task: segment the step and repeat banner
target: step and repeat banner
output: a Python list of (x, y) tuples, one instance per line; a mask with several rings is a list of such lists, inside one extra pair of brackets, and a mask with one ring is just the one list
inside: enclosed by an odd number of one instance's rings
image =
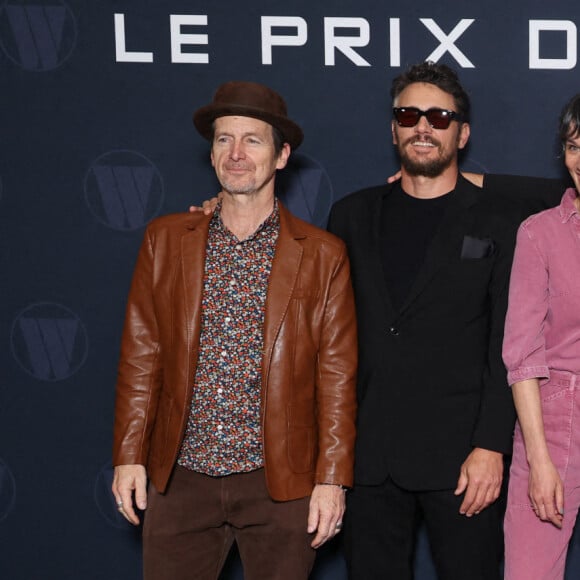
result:
[[(0, 578), (8, 580), (138, 580), (141, 576), (140, 532), (118, 516), (110, 491), (112, 476), (110, 457), (115, 376), (125, 299), (137, 251), (146, 223), (157, 215), (182, 211), (219, 191), (209, 160), (209, 145), (193, 130), (192, 111), (209, 102), (217, 85), (230, 79), (265, 82), (285, 96), (291, 117), (304, 128), (305, 140), (280, 178), (280, 196), (295, 214), (324, 227), (331, 204), (354, 189), (383, 182), (398, 167), (390, 136), (390, 83), (407, 65), (424, 60), (440, 61), (457, 69), (473, 100), (472, 141), (462, 161), (465, 170), (556, 177), (563, 175), (555, 138), (558, 114), (566, 100), (580, 90), (579, 49), (580, 6), (577, 0), (490, 0), (404, 1), (338, 0), (331, 2), (260, 0), (245, 2), (198, 0), (0, 0)], [(317, 580), (343, 580), (346, 576), (338, 544), (321, 551), (313, 577)], [(424, 534), (417, 552), (417, 580), (435, 579)], [(568, 579), (580, 576), (580, 537), (578, 533), (569, 554)], [(223, 578), (242, 578), (239, 563), (233, 553)]]

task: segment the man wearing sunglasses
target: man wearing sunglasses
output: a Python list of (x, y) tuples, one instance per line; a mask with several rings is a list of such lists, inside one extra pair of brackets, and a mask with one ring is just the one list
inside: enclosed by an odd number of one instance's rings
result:
[(514, 411), (501, 357), (501, 347), (509, 276), (516, 230), (521, 217), (520, 209), (504, 197), (488, 195), (460, 176), (457, 155), (468, 143), (470, 102), (454, 71), (443, 65), (425, 62), (412, 67), (393, 81), (392, 138), (401, 160), (401, 181), (367, 189), (341, 199), (333, 208), (328, 229), (346, 241), (352, 266), (359, 329), (358, 416), (354, 490), (349, 494), (346, 533), (347, 559), (351, 580), (411, 579), (417, 521), (424, 519), (437, 572), (442, 580), (499, 580), (502, 543), (500, 493), (503, 477), (503, 456), (511, 452)]

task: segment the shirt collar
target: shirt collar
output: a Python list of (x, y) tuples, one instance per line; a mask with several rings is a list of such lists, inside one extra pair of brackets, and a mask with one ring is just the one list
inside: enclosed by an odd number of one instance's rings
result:
[(565, 192), (562, 198), (561, 203), (559, 207), (560, 215), (563, 223), (568, 222), (574, 215), (578, 215), (578, 211), (575, 205), (574, 201), (578, 194), (575, 188), (569, 187)]
[[(280, 221), (279, 206), (277, 197), (275, 197), (273, 210), (258, 227), (255, 232), (240, 242), (245, 242), (255, 239), (259, 234), (266, 235), (270, 233), (277, 233), (279, 229)], [(233, 237), (233, 234), (226, 228), (221, 219), (221, 213), (222, 201), (220, 200), (217, 204), (212, 215), (210, 224), (210, 228), (214, 228), (222, 233)]]

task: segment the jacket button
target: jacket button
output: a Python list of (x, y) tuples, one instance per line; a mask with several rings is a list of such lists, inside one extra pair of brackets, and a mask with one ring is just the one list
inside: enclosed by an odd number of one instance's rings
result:
[(399, 330), (397, 327), (393, 326), (392, 325), (389, 329), (390, 334), (394, 336), (400, 335), (399, 334)]

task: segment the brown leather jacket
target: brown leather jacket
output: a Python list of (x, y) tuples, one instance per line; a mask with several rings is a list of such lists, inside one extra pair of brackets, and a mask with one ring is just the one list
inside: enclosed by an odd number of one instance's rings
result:
[[(339, 239), (294, 217), (280, 203), (280, 231), (271, 273), (266, 303), (262, 381), (262, 429), (266, 479), (271, 498), (283, 501), (310, 495), (315, 482), (352, 486), (355, 421), (356, 328), (354, 302), (345, 247)], [(114, 437), (113, 464), (143, 464), (158, 492), (164, 492), (176, 461), (188, 419), (199, 343), (204, 264), (209, 217), (197, 214), (175, 214), (156, 219), (147, 229), (139, 254), (128, 299), (118, 376)]]

